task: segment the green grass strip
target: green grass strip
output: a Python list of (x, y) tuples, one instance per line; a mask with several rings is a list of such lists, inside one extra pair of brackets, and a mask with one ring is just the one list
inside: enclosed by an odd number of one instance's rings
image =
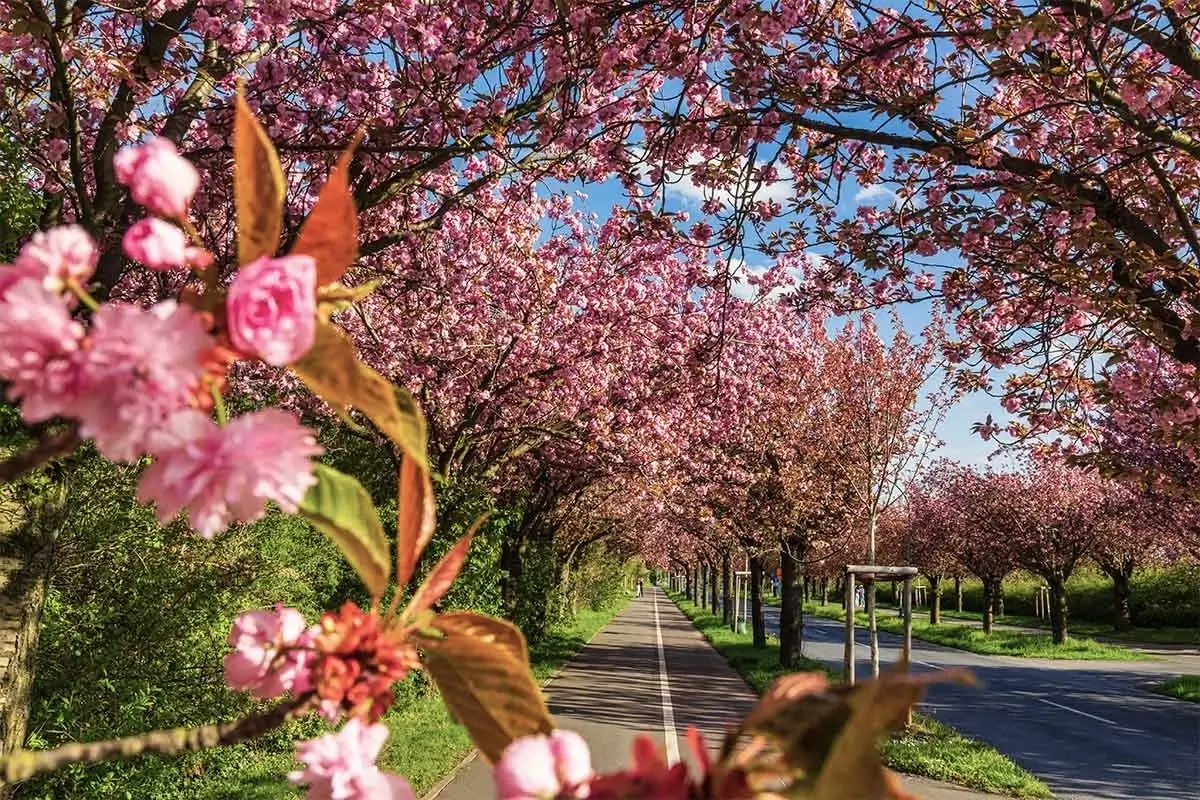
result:
[[(967, 737), (935, 719), (917, 714), (909, 730), (890, 739), (882, 748), (886, 763), (894, 770), (957, 784), (972, 789), (1019, 798), (1052, 798), (1052, 794), (1045, 784), (990, 745)], [(713, 645), (757, 692), (761, 693), (777, 678), (790, 672), (778, 664), (778, 643), (773, 643), (764, 649), (754, 649), (750, 633), (734, 634), (719, 615), (715, 615), (674, 593), (669, 593), (683, 612)], [(812, 659), (804, 659), (802, 670), (823, 671), (836, 678), (839, 673)]]
[[(1200, 645), (1200, 628), (1165, 627), (1161, 628), (1136, 628), (1125, 631), (1118, 630), (1107, 624), (1072, 620), (1069, 624), (1069, 633), (1085, 637), (1126, 642), (1131, 645)], [(1048, 621), (1039, 617), (1015, 614), (994, 617), (994, 621), (998, 624), (1044, 629), (1048, 629), (1050, 625)], [(982, 613), (969, 611), (960, 612), (943, 608), (941, 615), (944, 620), (982, 621)], [(917, 618), (923, 615), (928, 618), (928, 608), (917, 608)], [(892, 604), (887, 606), (894, 609)]]
[[(1118, 645), (1112, 645), (1085, 638), (1070, 637), (1061, 645), (1054, 644), (1050, 636), (994, 628), (990, 635), (973, 626), (942, 623), (932, 625), (915, 617), (911, 632), (914, 638), (979, 654), (1064, 660), (1094, 660), (1139, 661), (1155, 660), (1153, 656)], [(844, 612), (840, 604), (825, 604), (809, 603), (804, 606), (805, 613), (834, 620), (844, 620)], [(895, 634), (903, 634), (903, 621), (891, 613), (877, 614), (877, 626), (879, 630)], [(855, 616), (857, 625), (865, 628), (867, 623), (866, 613), (858, 612)]]
[(1189, 702), (1200, 703), (1200, 675), (1182, 675), (1170, 679), (1154, 689), (1155, 692)]

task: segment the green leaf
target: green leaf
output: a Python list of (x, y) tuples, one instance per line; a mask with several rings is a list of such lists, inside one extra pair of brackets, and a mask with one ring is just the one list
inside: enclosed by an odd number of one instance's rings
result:
[(380, 597), (387, 588), (391, 565), (388, 539), (369, 495), (357, 480), (325, 465), (318, 464), (314, 472), (318, 483), (308, 491), (300, 506), (300, 514), (330, 538), (340, 549), (361, 577), (375, 598)]

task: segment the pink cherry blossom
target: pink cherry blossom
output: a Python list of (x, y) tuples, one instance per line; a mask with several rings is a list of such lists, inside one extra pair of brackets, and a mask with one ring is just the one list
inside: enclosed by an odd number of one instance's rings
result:
[(198, 249), (189, 246), (186, 234), (177, 226), (155, 217), (149, 217), (134, 223), (125, 233), (122, 240), (122, 247), (126, 255), (152, 269), (161, 270), (168, 270), (184, 266), (197, 255)]
[(415, 796), (408, 782), (402, 776), (381, 772), (375, 763), (389, 732), (387, 726), (381, 723), (366, 725), (356, 717), (346, 723), (340, 731), (296, 744), (297, 759), (306, 763), (306, 768), (289, 773), (289, 780), (295, 784), (308, 784), (308, 800), (415, 800)]
[(93, 439), (103, 456), (118, 461), (132, 461), (148, 451), (148, 437), (176, 411), (190, 407), (204, 369), (203, 359), (215, 344), (198, 312), (169, 300), (147, 309), (127, 304), (113, 303), (104, 305), (94, 314), (89, 348), (80, 354), (81, 385), (86, 389), (75, 405), (75, 416), (81, 421), (81, 435)]
[(316, 264), (310, 256), (293, 255), (273, 259), (264, 257), (241, 268), (229, 290), (227, 301), (227, 319), (231, 341), (241, 352), (256, 356), (269, 364), (280, 366), (294, 362), (303, 356), (312, 345), (315, 333), (316, 291)]
[(225, 657), (224, 668), (227, 683), (233, 689), (247, 691), (260, 698), (277, 698), (289, 691), (302, 692), (309, 688), (308, 670), (314, 654), (310, 647), (320, 629), (316, 626), (308, 626), (302, 614), (294, 609), (278, 606), (272, 610), (245, 611), (236, 618), (228, 642), (235, 649)]
[(156, 137), (142, 144), (124, 148), (114, 157), (114, 167), (118, 181), (129, 188), (132, 199), (152, 213), (165, 217), (178, 219), (185, 216), (199, 185), (199, 174), (193, 165), (179, 155), (174, 144), (168, 139)]
[(78, 371), (72, 359), (78, 352), (83, 334), (82, 326), (72, 319), (63, 297), (48, 289), (39, 279), (25, 278), (11, 285), (0, 298), (0, 378), (9, 382), (8, 395), (11, 400), (22, 402), (22, 418), (31, 423), (68, 413), (78, 390)]
[(0, 301), (4, 300), (9, 289), (24, 279), (30, 278), (40, 283), (44, 283), (45, 272), (41, 267), (27, 262), (23, 265), (11, 264), (0, 264)]
[(271, 500), (287, 513), (294, 513), (307, 490), (315, 483), (311, 459), (323, 452), (311, 430), (303, 426), (293, 414), (277, 409), (269, 408), (234, 418), (224, 427), (197, 411), (189, 410), (174, 414), (150, 442), (156, 460), (144, 473), (138, 491), (139, 500), (156, 504), (159, 519), (166, 522), (187, 506), (191, 527), (205, 537), (213, 536), (235, 521), (251, 522), (264, 516), (266, 503)]
[(37, 232), (21, 250), (13, 265), (19, 269), (40, 274), (49, 289), (60, 292), (69, 281), (82, 285), (93, 275), (98, 258), (98, 253), (92, 237), (80, 226), (71, 224), (55, 227), (43, 232)]
[(556, 730), (548, 736), (536, 735), (516, 740), (506, 748), (493, 771), (499, 800), (527, 800), (560, 797), (565, 792), (577, 797), (586, 796), (586, 784), (593, 776), (590, 753), (586, 742), (576, 733), (564, 730)]

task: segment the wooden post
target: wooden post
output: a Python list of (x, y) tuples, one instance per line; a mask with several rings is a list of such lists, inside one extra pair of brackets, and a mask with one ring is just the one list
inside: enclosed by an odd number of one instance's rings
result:
[(910, 590), (911, 576), (904, 579), (905, 587), (905, 595), (906, 601), (904, 613), (903, 657), (906, 663), (910, 661), (912, 648), (912, 623), (913, 613)]
[(854, 633), (855, 623), (855, 576), (853, 572), (847, 570), (845, 584), (845, 602), (846, 608), (844, 660), (843, 671), (843, 680), (848, 685), (853, 685), (855, 681), (855, 637)]
[[(912, 577), (904, 577), (906, 607), (904, 615), (904, 628), (902, 657), (907, 669), (911, 667), (912, 641), (912, 621), (913, 613), (910, 588)], [(911, 727), (913, 714), (912, 706), (908, 705), (906, 711), (906, 718), (905, 725), (906, 729)]]
[(734, 594), (733, 601), (731, 629), (735, 636), (738, 632), (738, 626), (740, 611), (741, 580), (739, 576), (735, 575), (733, 581), (733, 592)]

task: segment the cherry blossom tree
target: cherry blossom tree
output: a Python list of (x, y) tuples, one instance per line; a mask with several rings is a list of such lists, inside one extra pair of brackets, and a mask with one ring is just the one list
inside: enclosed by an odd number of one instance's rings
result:
[(961, 568), (979, 578), (983, 585), (982, 617), (983, 631), (988, 634), (992, 631), (994, 599), (998, 596), (1003, 580), (1017, 568), (1018, 562), (1012, 537), (1018, 523), (1010, 499), (1022, 489), (1020, 479), (1014, 475), (985, 471), (948, 461), (939, 461), (923, 478), (931, 493), (954, 507), (956, 529), (950, 532), (955, 544), (954, 558)]
[[(877, 530), (882, 513), (901, 499), (906, 482), (919, 470), (936, 444), (935, 429), (950, 402), (950, 393), (936, 385), (938, 362), (936, 327), (930, 326), (922, 337), (913, 337), (905, 330), (897, 316), (892, 317), (892, 341), (885, 343), (872, 316), (868, 314), (857, 324), (850, 323), (828, 345), (830, 355), (823, 366), (829, 382), (830, 401), (819, 410), (816, 421), (829, 441), (833, 466), (852, 493), (854, 507), (865, 526), (865, 564), (877, 564)], [(878, 675), (878, 634), (875, 619), (876, 584), (872, 581), (865, 587), (873, 674)]]
[(1051, 632), (1055, 645), (1066, 641), (1068, 616), (1066, 582), (1080, 562), (1094, 550), (1109, 510), (1105, 482), (1093, 472), (1073, 468), (1056, 459), (1039, 459), (1029, 466), (1025, 474), (1013, 477), (1014, 491), (1007, 495), (1013, 551), (1020, 564), (1045, 580), (1049, 588)]

